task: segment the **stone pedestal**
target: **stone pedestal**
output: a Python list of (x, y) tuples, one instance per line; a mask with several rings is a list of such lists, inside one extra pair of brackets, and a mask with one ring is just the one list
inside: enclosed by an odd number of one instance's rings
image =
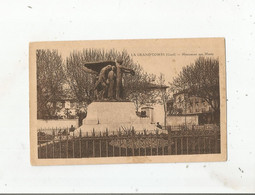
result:
[(87, 113), (87, 117), (83, 121), (83, 125), (76, 130), (76, 135), (80, 129), (83, 134), (87, 132), (90, 133), (94, 130), (96, 133), (101, 131), (102, 133), (106, 131), (106, 128), (109, 132), (112, 131), (125, 130), (129, 130), (133, 128), (137, 131), (143, 131), (144, 129), (149, 130), (155, 130), (156, 128), (155, 124), (151, 124), (150, 118), (139, 118), (136, 114), (135, 106), (133, 102), (93, 102), (88, 106)]

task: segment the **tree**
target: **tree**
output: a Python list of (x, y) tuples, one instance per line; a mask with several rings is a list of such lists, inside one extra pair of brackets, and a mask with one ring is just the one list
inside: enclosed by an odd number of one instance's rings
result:
[(63, 68), (63, 61), (61, 57), (56, 50), (51, 50), (53, 51), (40, 49), (36, 51), (37, 80), (37, 118), (50, 118), (55, 115), (56, 107), (56, 103), (57, 99), (61, 96), (62, 92), (62, 86), (65, 80), (65, 76)]
[(137, 113), (139, 109), (142, 105), (144, 105), (152, 104), (156, 103), (157, 93), (156, 95), (155, 90), (153, 87), (153, 82), (155, 82), (156, 78), (156, 76), (152, 74), (148, 74), (144, 72), (142, 68), (139, 65), (136, 70), (136, 74), (132, 77), (131, 76), (125, 86), (126, 88), (126, 93), (128, 94), (127, 99), (134, 102), (136, 109)]
[(82, 53), (80, 52), (75, 52), (71, 53), (69, 57), (66, 60), (66, 66), (67, 80), (72, 92), (73, 92), (76, 99), (80, 102), (84, 101), (88, 103), (88, 104), (92, 102), (94, 97), (93, 93), (93, 89), (95, 80), (95, 75), (91, 74), (90, 74), (84, 70), (84, 63), (86, 59), (87, 58), (91, 57), (91, 53), (89, 51), (85, 51), (87, 55), (82, 55)]
[(217, 59), (211, 58), (199, 57), (195, 62), (183, 68), (179, 75), (175, 78), (171, 84), (171, 89), (174, 93), (177, 92), (182, 92), (190, 96), (194, 96), (202, 99), (206, 101), (217, 114), (219, 111), (220, 105), (219, 82), (219, 60)]
[(164, 113), (164, 127), (166, 127), (166, 123), (167, 113), (168, 111), (167, 104), (170, 99), (170, 96), (167, 90), (167, 86), (165, 86), (165, 75), (162, 73), (161, 72), (158, 78), (158, 84), (160, 87), (160, 89), (158, 91), (158, 98), (159, 96), (158, 102), (162, 104), (163, 105)]

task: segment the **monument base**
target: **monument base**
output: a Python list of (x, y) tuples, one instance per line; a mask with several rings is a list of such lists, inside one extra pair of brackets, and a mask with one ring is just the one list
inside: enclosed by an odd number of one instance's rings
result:
[(134, 129), (135, 131), (152, 130), (156, 130), (156, 124), (151, 124), (151, 120), (147, 117), (143, 118), (137, 116), (136, 113), (135, 106), (133, 102), (93, 102), (88, 106), (87, 113), (87, 117), (83, 121), (83, 125), (74, 132), (76, 136), (81, 131), (83, 135), (88, 132), (89, 133), (95, 131), (96, 133), (100, 132), (104, 133), (107, 129), (108, 132), (121, 130), (129, 130)]

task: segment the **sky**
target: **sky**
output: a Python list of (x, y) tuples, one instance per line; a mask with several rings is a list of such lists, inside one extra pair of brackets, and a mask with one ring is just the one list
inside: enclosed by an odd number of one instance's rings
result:
[(86, 48), (102, 49), (106, 50), (115, 49), (119, 51), (126, 50), (131, 56), (135, 62), (140, 64), (146, 72), (156, 74), (158, 77), (162, 72), (165, 75), (166, 85), (173, 80), (174, 77), (176, 77), (183, 67), (192, 63), (200, 56), (211, 57), (217, 58), (220, 56), (224, 58), (221, 54), (224, 54), (223, 47), (224, 43), (224, 39), (208, 39), (204, 38), (202, 39), (165, 39), (143, 40), (117, 40), (85, 41), (61, 42), (40, 42), (36, 44), (36, 48), (51, 49), (57, 49), (64, 59), (69, 56), (71, 52), (75, 51), (81, 51)]

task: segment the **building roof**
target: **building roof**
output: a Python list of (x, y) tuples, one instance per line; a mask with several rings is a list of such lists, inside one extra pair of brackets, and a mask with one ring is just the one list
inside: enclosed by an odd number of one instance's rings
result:
[[(188, 89), (185, 89), (178, 91), (173, 94), (173, 96), (178, 96), (176, 95), (187, 93), (191, 93), (192, 92), (191, 88), (186, 88)], [(219, 86), (216, 85), (212, 85), (210, 86), (198, 88), (198, 90), (209, 89), (214, 89), (214, 88)]]
[(155, 108), (148, 106), (144, 106), (146, 107), (141, 107), (141, 109), (153, 109)]

